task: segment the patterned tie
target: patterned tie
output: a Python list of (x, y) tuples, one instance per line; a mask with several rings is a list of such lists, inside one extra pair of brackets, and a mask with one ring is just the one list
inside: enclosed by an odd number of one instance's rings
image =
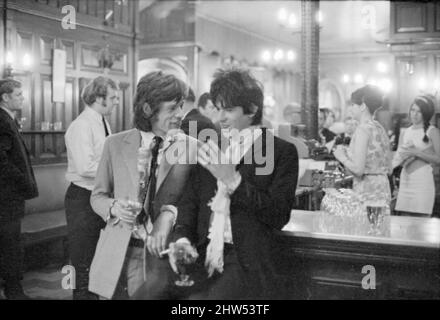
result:
[(138, 217), (138, 221), (143, 224), (146, 222), (148, 215), (153, 218), (153, 207), (156, 188), (156, 183), (157, 179), (156, 176), (156, 172), (158, 164), (157, 161), (160, 147), (162, 143), (163, 139), (156, 135), (153, 139), (152, 153), (152, 157), (150, 165), (149, 176), (148, 181), (147, 194), (146, 198), (144, 202), (143, 209)]
[(109, 134), (109, 133), (106, 123), (104, 116), (102, 116), (102, 119), (105, 131), (105, 136), (106, 138)]

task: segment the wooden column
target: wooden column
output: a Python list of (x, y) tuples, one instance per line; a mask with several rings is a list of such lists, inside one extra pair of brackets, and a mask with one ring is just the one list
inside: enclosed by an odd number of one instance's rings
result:
[(301, 43), (302, 44), (301, 51), (302, 85), (301, 113), (303, 122), (306, 126), (306, 133), (307, 139), (318, 139), (318, 117), (319, 95), (318, 87), (319, 77), (319, 25), (316, 18), (319, 7), (319, 1), (311, 0), (301, 0), (301, 7), (302, 24)]

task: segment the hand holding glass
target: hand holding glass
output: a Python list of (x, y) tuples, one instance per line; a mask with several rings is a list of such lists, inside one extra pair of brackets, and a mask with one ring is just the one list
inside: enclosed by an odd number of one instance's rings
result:
[(142, 209), (142, 205), (140, 202), (132, 200), (128, 200), (127, 207), (128, 210), (132, 212), (132, 213), (135, 217), (135, 220), (133, 226), (133, 231), (138, 230), (136, 219)]

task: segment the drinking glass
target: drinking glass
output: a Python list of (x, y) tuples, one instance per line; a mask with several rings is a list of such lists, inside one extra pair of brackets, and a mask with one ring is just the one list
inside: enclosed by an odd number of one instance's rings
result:
[(367, 204), (366, 206), (367, 216), (370, 223), (370, 230), (367, 234), (373, 235), (377, 235), (381, 233), (380, 231), (382, 226), (386, 207), (379, 205)]
[(53, 129), (56, 131), (61, 131), (62, 129), (62, 122), (60, 121), (58, 121), (53, 124)]
[(188, 272), (188, 266), (194, 263), (196, 259), (189, 255), (184, 246), (187, 246), (187, 244), (184, 245), (176, 243), (175, 246), (175, 254), (176, 264), (178, 271), (180, 279), (175, 281), (175, 286), (188, 287), (194, 285), (194, 281), (190, 279)]
[(137, 220), (136, 222), (137, 217), (141, 211), (142, 209), (142, 204), (138, 201), (132, 200), (128, 200), (128, 210), (132, 212), (132, 213), (135, 217), (135, 221), (133, 225), (133, 231), (137, 231), (138, 229)]
[(50, 122), (46, 121), (42, 121), (44, 122), (41, 122), (41, 131), (49, 131), (50, 129)]

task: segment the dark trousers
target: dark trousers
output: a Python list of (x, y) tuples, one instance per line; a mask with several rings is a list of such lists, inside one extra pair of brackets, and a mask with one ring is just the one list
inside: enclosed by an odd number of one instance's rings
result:
[(1, 276), (5, 281), (6, 287), (20, 286), (20, 282), (22, 274), (23, 254), (21, 243), (21, 219), (16, 220), (0, 225), (0, 264)]
[(88, 291), (89, 275), (89, 269), (95, 253), (96, 247), (100, 234), (100, 229), (105, 228), (105, 223), (101, 217), (94, 212), (90, 204), (90, 199), (91, 191), (77, 186), (71, 183), (65, 195), (65, 203), (68, 234), (69, 251), (71, 262), (75, 269), (76, 279), (76, 288), (73, 293), (74, 300), (87, 299), (94, 299), (98, 297)]
[(248, 288), (245, 284), (243, 270), (238, 261), (235, 249), (229, 245), (225, 247), (224, 262), (224, 270), (222, 274), (216, 273), (209, 279), (204, 266), (205, 257), (203, 252), (199, 252), (200, 256), (196, 263), (188, 271), (190, 278), (195, 281), (194, 286), (188, 287), (179, 287), (175, 285), (175, 281), (179, 279), (178, 275), (174, 273), (169, 265), (168, 258), (161, 259), (148, 255), (146, 261), (146, 281), (131, 298), (133, 299), (148, 300), (171, 299), (204, 300), (235, 300), (247, 298)]

